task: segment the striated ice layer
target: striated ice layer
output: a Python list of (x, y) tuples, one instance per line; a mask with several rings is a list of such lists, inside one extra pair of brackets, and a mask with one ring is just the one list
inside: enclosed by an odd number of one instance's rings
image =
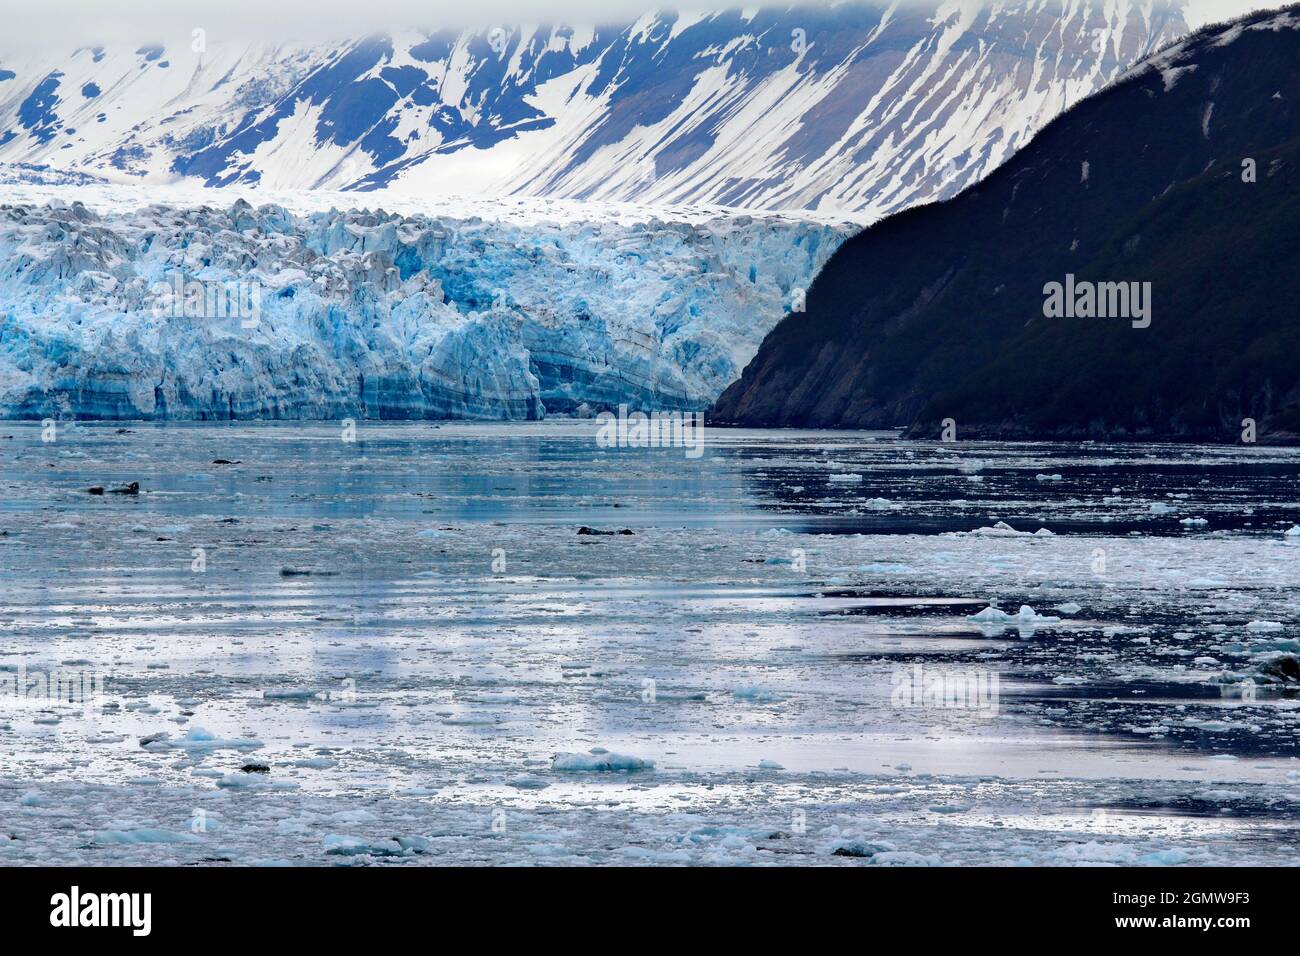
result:
[[(778, 217), (723, 216), (664, 220), (648, 212), (599, 221), (333, 210), (295, 213), (278, 204), (255, 207), (240, 199), (227, 209), (154, 205), (98, 214), (82, 202), (0, 205), (0, 416), (28, 418), (195, 419), (428, 419), (539, 419), (550, 413), (587, 413), (624, 403), (648, 409), (701, 409), (733, 380), (851, 228)], [(197, 281), (206, 293), (196, 309), (163, 293)], [(236, 291), (237, 316), (219, 315), (210, 296)]]

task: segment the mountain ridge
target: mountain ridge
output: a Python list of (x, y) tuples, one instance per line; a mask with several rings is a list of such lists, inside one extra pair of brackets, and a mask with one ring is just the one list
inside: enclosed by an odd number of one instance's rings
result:
[[(1044, 128), (1023, 151), (982, 182), (949, 201), (909, 209), (874, 226), (844, 245), (813, 282), (806, 314), (787, 316), (765, 340), (754, 360), (713, 406), (718, 423), (839, 427), (904, 427), (913, 436), (938, 437), (945, 419), (964, 437), (1096, 439), (1109, 437), (1238, 440), (1252, 418), (1260, 435), (1291, 442), (1300, 431), (1300, 380), (1289, 357), (1300, 353), (1300, 293), (1288, 279), (1300, 263), (1295, 224), (1300, 218), (1300, 129), (1292, 106), (1300, 97), (1292, 64), (1300, 54), (1300, 8), (1289, 7), (1210, 27), (1163, 49)], [(1154, 290), (1154, 321), (1146, 330), (1113, 319), (1049, 319), (1042, 310), (1047, 286), (1069, 275), (1092, 281), (1148, 281)], [(890, 275), (892, 286), (874, 280), (864, 263)]]
[(162, 182), (184, 177), (212, 186), (259, 184), (274, 188), (393, 189), (666, 203), (690, 202), (763, 209), (813, 209), (874, 219), (928, 198), (947, 196), (995, 168), (1057, 112), (1112, 79), (1127, 65), (1187, 29), (1179, 0), (1031, 0), (1027, 3), (926, 0), (916, 4), (849, 4), (836, 7), (655, 15), (602, 27), (563, 26), (375, 35), (339, 46), (209, 44), (202, 53), (160, 46), (86, 47), (55, 58), (32, 52), (0, 54), (0, 68), (15, 75), (0, 82), (0, 163), (25, 163), (115, 179)]

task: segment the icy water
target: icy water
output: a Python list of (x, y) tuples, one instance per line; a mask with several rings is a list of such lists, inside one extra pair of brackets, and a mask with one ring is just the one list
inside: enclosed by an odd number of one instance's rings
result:
[[(679, 449), (601, 449), (594, 424), (361, 424), (352, 443), (338, 425), (65, 425), (47, 442), (38, 423), (0, 423), (0, 862), (373, 864), (718, 863), (865, 865), (1031, 863), (1241, 864), (1296, 861), (1300, 826), (1300, 669), (1300, 517), (1300, 452), (1281, 448), (901, 442), (886, 434), (711, 430), (701, 458)], [(61, 700), (44, 694), (50, 674), (64, 681)]]

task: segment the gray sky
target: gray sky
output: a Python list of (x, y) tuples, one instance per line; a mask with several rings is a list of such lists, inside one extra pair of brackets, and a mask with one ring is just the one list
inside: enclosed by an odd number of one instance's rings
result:
[(1254, 2), (1254, 0), (1189, 0), (1185, 16), (1193, 27), (1198, 27), (1206, 23), (1231, 19), (1257, 9), (1268, 9), (1287, 5), (1287, 2)]
[[(244, 40), (302, 40), (354, 36), (367, 32), (405, 26), (487, 27), (539, 21), (589, 23), (631, 18), (659, 7), (648, 0), (387, 0), (129, 0), (0, 0), (0, 22), (5, 23), (3, 47), (51, 42), (63, 48), (93, 41), (170, 42), (188, 37), (194, 28), (204, 28), (212, 40), (228, 37)], [(1281, 5), (1250, 0), (1186, 0), (1190, 25), (1225, 19), (1256, 9)], [(725, 9), (756, 4), (721, 2), (690, 2), (664, 5), (670, 9)], [(803, 0), (826, 3), (834, 0)]]

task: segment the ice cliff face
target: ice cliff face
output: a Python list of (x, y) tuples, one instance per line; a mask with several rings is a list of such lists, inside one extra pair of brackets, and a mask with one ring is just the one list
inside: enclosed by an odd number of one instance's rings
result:
[(334, 45), (250, 45), (208, 37), (169, 44), (148, 43), (52, 50), (0, 35), (0, 163), (38, 165), (120, 181), (170, 182), (181, 177), (210, 186), (252, 184), (275, 189), (395, 189), (423, 195), (523, 195), (661, 203), (710, 203), (758, 209), (812, 209), (871, 220), (919, 202), (949, 196), (999, 165), (1060, 111), (1115, 78), (1128, 64), (1187, 31), (1182, 0), (911, 0), (891, 3), (860, 2), (693, 14), (664, 13), (598, 26), (498, 27), (492, 30), (391, 33)]
[(0, 205), (0, 415), (15, 417), (194, 418), (452, 418), (523, 419), (630, 403), (653, 408), (703, 409), (736, 377), (764, 337), (850, 230), (780, 218), (736, 217), (665, 221), (650, 215), (586, 223), (366, 212), (293, 214), (277, 204), (255, 208), (241, 199), (229, 208), (152, 206), (100, 216), (82, 203)]

